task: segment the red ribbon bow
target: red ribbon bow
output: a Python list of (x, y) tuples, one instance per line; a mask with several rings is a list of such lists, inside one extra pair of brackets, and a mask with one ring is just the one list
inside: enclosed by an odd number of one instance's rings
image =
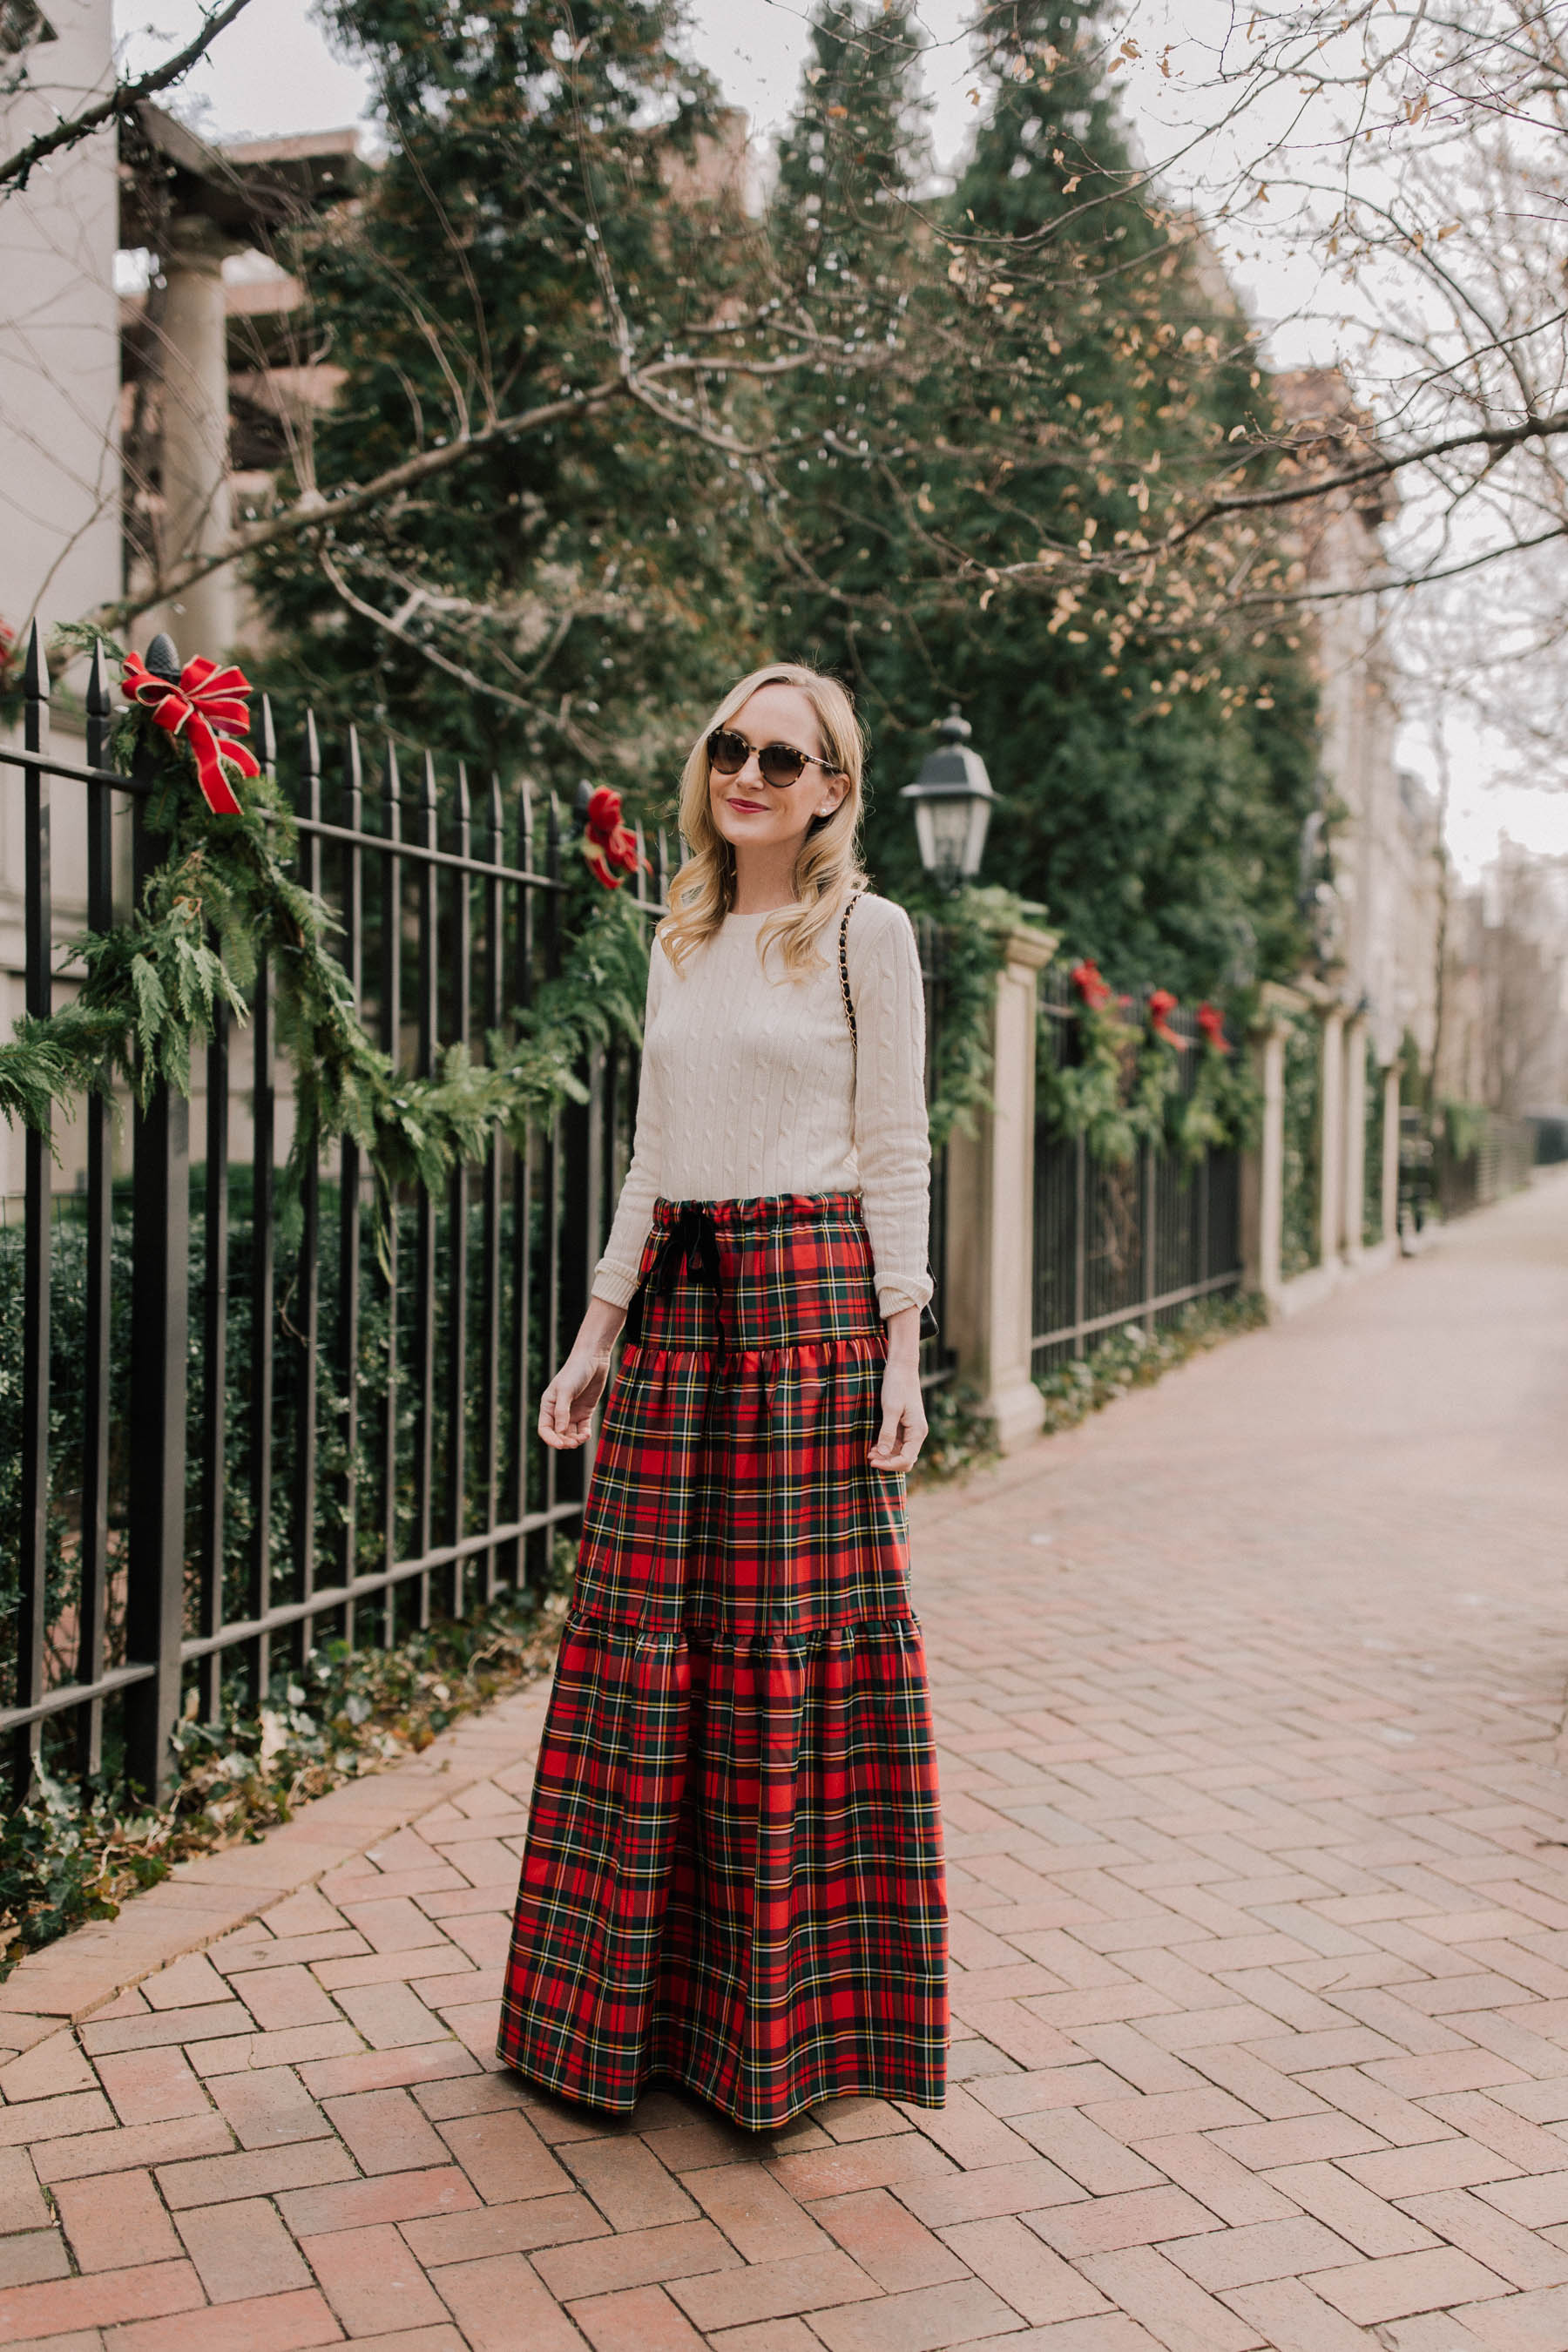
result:
[(220, 669), (209, 656), (195, 656), (186, 663), (177, 683), (151, 672), (140, 655), (128, 655), (121, 689), (127, 699), (149, 709), (156, 724), (177, 737), (183, 732), (195, 758), (198, 781), (208, 806), (215, 814), (238, 814), (241, 805), (223, 771), (226, 760), (248, 779), (259, 775), (259, 765), (248, 747), (232, 739), (249, 730), (249, 682), (237, 667)]
[(1231, 1049), (1224, 1032), (1224, 1013), (1219, 1008), (1205, 1001), (1196, 1008), (1195, 1019), (1210, 1047), (1222, 1055), (1228, 1055)]
[(1171, 991), (1157, 987), (1151, 993), (1148, 1003), (1148, 1016), (1154, 1034), (1163, 1041), (1180, 1050), (1187, 1042), (1169, 1026), (1169, 1015), (1177, 1008), (1178, 999)]
[[(647, 860), (639, 858), (635, 834), (622, 821), (622, 803), (620, 794), (602, 785), (591, 793), (586, 806), (584, 853), (595, 877), (605, 888), (619, 888), (626, 874), (636, 873), (640, 863), (647, 866)], [(625, 869), (621, 874), (611, 871), (613, 866)]]
[(1101, 974), (1095, 961), (1085, 959), (1072, 968), (1070, 979), (1084, 1003), (1091, 1009), (1099, 1011), (1110, 1001), (1112, 992)]

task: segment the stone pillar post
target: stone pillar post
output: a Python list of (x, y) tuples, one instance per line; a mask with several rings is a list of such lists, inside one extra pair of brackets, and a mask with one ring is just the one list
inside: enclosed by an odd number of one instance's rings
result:
[(1400, 1064), (1395, 1057), (1386, 1070), (1384, 1082), (1382, 1172), (1383, 1227), (1385, 1241), (1398, 1242), (1398, 1209), (1400, 1132)]
[[(195, 217), (175, 222), (162, 260), (167, 286), (163, 321), (161, 435), (164, 524), (161, 554), (165, 572), (191, 556), (213, 551), (226, 542), (231, 529), (228, 466), (229, 404), (226, 306), (221, 270), (224, 255), (233, 247), (205, 220)], [(219, 657), (232, 646), (237, 625), (236, 593), (231, 572), (212, 572), (184, 590), (165, 608), (168, 626), (184, 659), (198, 652)]]
[(1262, 1097), (1261, 1131), (1258, 1147), (1245, 1155), (1242, 1170), (1242, 1252), (1247, 1288), (1259, 1294), (1272, 1307), (1280, 1296), (1284, 1142), (1284, 1070), (1286, 1031), (1282, 1021), (1273, 1018), (1249, 1040)]
[(1344, 1034), (1342, 1197), (1342, 1254), (1347, 1264), (1354, 1265), (1363, 1255), (1366, 1150), (1366, 1070), (1368, 1026), (1364, 1014), (1350, 1018)]
[(1339, 1253), (1342, 1239), (1344, 1122), (1344, 1011), (1331, 1006), (1323, 1014), (1320, 1051), (1319, 1263), (1327, 1266)]
[(1008, 932), (993, 1017), (993, 1108), (981, 1116), (973, 1137), (954, 1132), (947, 1150), (947, 1338), (957, 1352), (960, 1374), (977, 1387), (984, 1407), (994, 1418), (1002, 1448), (1011, 1452), (1038, 1433), (1044, 1416), (1044, 1402), (1031, 1377), (1037, 974), (1053, 957), (1058, 942), (1050, 933), (1021, 929)]

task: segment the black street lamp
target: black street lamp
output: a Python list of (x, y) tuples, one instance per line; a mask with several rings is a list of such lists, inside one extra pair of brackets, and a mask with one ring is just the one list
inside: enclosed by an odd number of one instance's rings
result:
[(914, 782), (903, 788), (899, 797), (911, 804), (922, 866), (943, 889), (952, 889), (960, 880), (972, 880), (979, 872), (985, 837), (995, 798), (984, 761), (970, 746), (971, 729), (955, 706), (937, 727), (938, 747), (927, 755)]

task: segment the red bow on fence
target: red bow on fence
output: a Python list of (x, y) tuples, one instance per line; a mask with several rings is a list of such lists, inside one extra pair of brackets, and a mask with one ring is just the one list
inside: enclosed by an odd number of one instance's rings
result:
[(1165, 988), (1155, 988), (1148, 999), (1148, 1017), (1154, 1034), (1169, 1045), (1181, 1050), (1187, 1041), (1169, 1026), (1169, 1016), (1177, 1007), (1178, 998)]
[(214, 814), (239, 814), (241, 806), (222, 769), (227, 760), (247, 779), (259, 775), (259, 766), (249, 748), (233, 739), (249, 730), (249, 682), (237, 667), (220, 669), (209, 656), (196, 656), (186, 662), (177, 683), (151, 672), (141, 656), (129, 654), (121, 687), (126, 698), (148, 709), (158, 725), (177, 737), (183, 732), (193, 752), (201, 790)]
[[(606, 787), (598, 787), (592, 793), (586, 804), (584, 853), (596, 879), (607, 888), (619, 888), (626, 874), (636, 873), (640, 862), (635, 833), (622, 822), (620, 794)], [(618, 866), (625, 873), (617, 874), (610, 869)]]
[(1094, 961), (1086, 958), (1071, 969), (1070, 979), (1083, 1003), (1092, 1010), (1100, 1010), (1110, 1002), (1112, 992)]
[(1228, 1055), (1231, 1049), (1224, 1033), (1224, 1015), (1220, 1009), (1205, 1001), (1196, 1009), (1195, 1018), (1210, 1047), (1222, 1055)]

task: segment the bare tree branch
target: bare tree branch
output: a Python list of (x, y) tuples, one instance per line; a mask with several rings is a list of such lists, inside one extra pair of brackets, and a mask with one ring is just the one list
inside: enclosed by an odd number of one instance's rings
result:
[(141, 100), (172, 87), (202, 57), (216, 36), (237, 18), (249, 0), (226, 0), (226, 5), (205, 16), (196, 35), (174, 57), (130, 81), (118, 82), (107, 97), (76, 115), (62, 119), (50, 131), (38, 134), (0, 164), (0, 197), (24, 192), (33, 170), (51, 156), (81, 143), (109, 122), (130, 115)]
[[(777, 379), (812, 362), (813, 343), (801, 352), (769, 361), (727, 353), (719, 364), (708, 358), (678, 356), (610, 378), (422, 451), (357, 487), (330, 498), (315, 492), (278, 513), (235, 532), (226, 547), (193, 558), (150, 583), (143, 593), (99, 606), (89, 619), (112, 629), (237, 561), (389, 504), (411, 489), (468, 461), (549, 426), (595, 415), (618, 398), (644, 399), (648, 385), (721, 371), (760, 380)], [(660, 422), (698, 440), (711, 438), (699, 420), (659, 407)], [(717, 445), (737, 454), (757, 454), (732, 439)]]
[(354, 592), (324, 548), (318, 555), (321, 570), (342, 602), (358, 615), (472, 691), (554, 727), (579, 755), (591, 760), (603, 756), (604, 746), (583, 735), (563, 710), (553, 710), (539, 700), (519, 696), (443, 653), (438, 647), (411, 633), (396, 615), (386, 614)]
[[(1214, 498), (1171, 537), (1171, 546), (1194, 535), (1217, 517), (1318, 501), (1336, 492), (1387, 479), (1412, 467), (1435, 465), (1441, 457), (1468, 450), (1485, 450), (1492, 460), (1529, 443), (1552, 439), (1568, 433), (1567, 407), (1541, 417), (1528, 417), (1513, 425), (1485, 427), (1441, 437), (1404, 451), (1373, 454), (1357, 467), (1309, 475), (1299, 483)], [(1289, 454), (1289, 445), (1272, 445)]]
[(1527, 538), (1511, 540), (1447, 566), (1434, 567), (1408, 574), (1391, 573), (1346, 586), (1301, 590), (1279, 589), (1230, 599), (1232, 609), (1267, 608), (1328, 604), (1389, 593), (1414, 592), (1495, 565), (1568, 536), (1568, 522)]

